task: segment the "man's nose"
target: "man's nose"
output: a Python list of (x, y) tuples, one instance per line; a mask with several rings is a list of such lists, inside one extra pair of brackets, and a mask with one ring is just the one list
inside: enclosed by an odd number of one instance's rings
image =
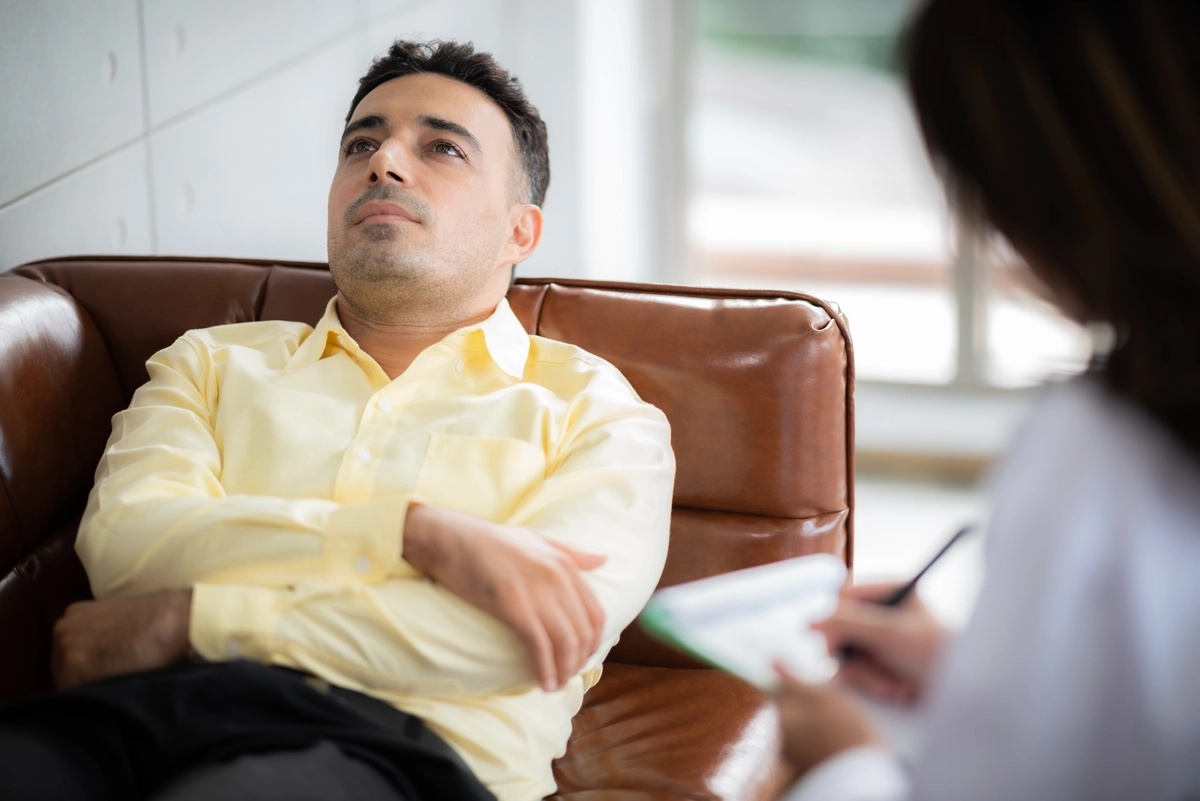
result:
[(369, 180), (372, 184), (377, 183), (397, 182), (403, 184), (411, 183), (412, 178), (410, 165), (406, 154), (402, 146), (398, 143), (387, 139), (379, 147), (372, 156), (369, 162)]

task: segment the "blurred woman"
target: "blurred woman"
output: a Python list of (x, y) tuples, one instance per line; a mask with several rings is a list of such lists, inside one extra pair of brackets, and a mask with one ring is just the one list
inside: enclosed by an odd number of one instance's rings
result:
[[(1200, 3), (1188, 0), (931, 0), (912, 21), (906, 39), (907, 79), (926, 145), (962, 223), (1008, 240), (1066, 315), (1112, 329), (1115, 345), (1083, 376), (1048, 388), (995, 476), (987, 548), (988, 577), (967, 630), (950, 640), (915, 599), (897, 609), (876, 606), (881, 588), (849, 589), (835, 615), (821, 626), (834, 650), (852, 642), (859, 650), (831, 686), (818, 688), (787, 679), (780, 700), (786, 754), (801, 777), (787, 799), (953, 799), (959, 801), (1200, 798)], [(926, 722), (921, 750), (910, 776), (883, 748), (844, 685), (886, 698), (923, 701)]]

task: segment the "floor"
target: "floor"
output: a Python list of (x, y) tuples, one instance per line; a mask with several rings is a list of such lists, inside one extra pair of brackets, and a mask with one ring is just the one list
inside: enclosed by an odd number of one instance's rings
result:
[[(918, 571), (963, 523), (984, 520), (984, 494), (981, 486), (899, 478), (886, 475), (861, 473), (856, 477), (855, 546), (855, 581), (860, 583), (877, 580), (906, 580)], [(951, 625), (961, 625), (970, 613), (983, 577), (983, 534), (977, 531), (963, 539), (937, 563), (921, 581), (919, 594), (937, 615)]]

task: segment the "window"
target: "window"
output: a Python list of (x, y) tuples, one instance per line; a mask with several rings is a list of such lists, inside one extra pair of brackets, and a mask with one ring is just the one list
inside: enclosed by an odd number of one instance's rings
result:
[(1088, 354), (1085, 332), (1038, 298), (1033, 284), (1012, 256), (994, 248), (985, 254), (965, 239), (957, 240), (938, 186), (926, 160), (898, 68), (898, 34), (913, 4), (905, 0), (701, 0), (681, 6), (692, 34), (687, 142), (686, 280), (693, 283), (799, 289), (839, 303), (855, 337), (859, 381), (966, 387), (1025, 387), (1051, 372), (1078, 371)]

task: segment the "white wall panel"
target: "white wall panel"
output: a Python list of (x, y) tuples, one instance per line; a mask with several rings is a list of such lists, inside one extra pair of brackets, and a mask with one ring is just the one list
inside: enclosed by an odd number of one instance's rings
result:
[(63, 255), (129, 253), (144, 254), (152, 251), (148, 215), (145, 144), (137, 143), (72, 174), (50, 187), (0, 210), (0, 271), (36, 259)]
[[(382, 15), (394, 13), (402, 9), (413, 8), (425, 4), (433, 4), (439, 0), (365, 0), (368, 18), (374, 19)], [(445, 6), (452, 6), (458, 0), (440, 0), (441, 4)]]
[(578, 83), (589, 102), (582, 107), (581, 149), (588, 157), (582, 164), (583, 198), (583, 238), (588, 244), (581, 273), (587, 277), (617, 280), (636, 280), (648, 274), (646, 243), (652, 232), (647, 228), (656, 211), (647, 207), (649, 194), (641, 183), (648, 178), (651, 160), (663, 158), (655, 149), (645, 112), (652, 79), (642, 49), (644, 13), (637, 0), (584, 0), (581, 27), (582, 72)]
[(583, 79), (580, 42), (581, 10), (579, 3), (560, 0), (510, 0), (507, 20), (509, 55), (502, 61), (521, 81), (530, 99), (539, 109), (548, 128), (551, 158), (551, 181), (544, 207), (545, 221), (542, 241), (534, 255), (519, 268), (518, 274), (529, 276), (582, 277), (587, 245), (584, 238), (584, 186), (583, 115), (584, 97), (580, 89)]
[(243, 85), (321, 45), (351, 34), (365, 20), (365, 4), (359, 0), (145, 0), (144, 9), (149, 99), (151, 123), (154, 127), (192, 108)]
[(159, 247), (161, 253), (324, 260), (327, 190), (336, 164), (343, 117), (361, 72), (366, 70), (352, 37), (340, 45), (166, 127), (151, 136)]
[(503, 0), (439, 0), (439, 1), (405, 5), (401, 11), (371, 18), (368, 35), (369, 57), (380, 56), (397, 37), (422, 40), (443, 39), (474, 42), (477, 48), (492, 52), (504, 62), (507, 51), (505, 17), (509, 4)]
[(5, 111), (0, 123), (0, 206), (134, 139), (142, 132), (143, 122), (136, 0), (96, 0), (85, 3), (74, 0), (0, 0), (0, 101)]

